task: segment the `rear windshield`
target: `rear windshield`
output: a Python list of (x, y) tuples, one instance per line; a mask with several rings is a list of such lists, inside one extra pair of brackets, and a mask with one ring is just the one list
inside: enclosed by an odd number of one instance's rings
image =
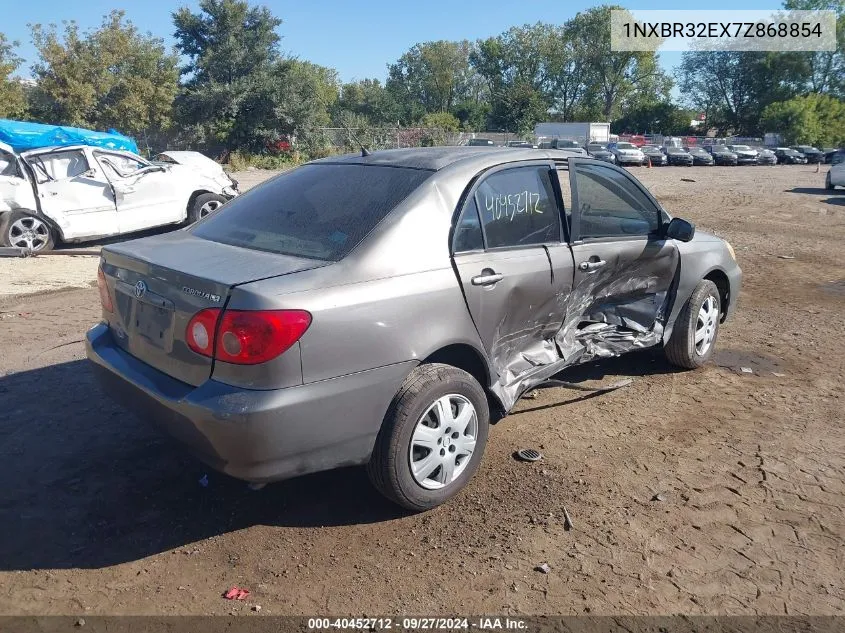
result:
[(394, 208), (433, 173), (429, 171), (381, 166), (324, 164), (303, 166), (281, 175), (236, 198), (190, 230), (194, 235), (213, 241), (246, 248), (308, 258), (333, 261), (342, 259)]

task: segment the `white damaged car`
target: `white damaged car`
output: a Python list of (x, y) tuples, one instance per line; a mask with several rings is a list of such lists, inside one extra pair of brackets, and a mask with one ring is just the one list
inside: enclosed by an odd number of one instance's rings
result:
[(195, 222), (238, 194), (237, 183), (229, 177), (217, 163), (197, 152), (170, 152), (160, 155), (155, 162), (148, 161), (133, 153), (83, 145), (41, 148), (16, 154), (9, 145), (0, 142), (0, 246), (24, 248), (33, 251), (49, 250), (57, 241), (76, 242), (125, 234), (161, 226)]

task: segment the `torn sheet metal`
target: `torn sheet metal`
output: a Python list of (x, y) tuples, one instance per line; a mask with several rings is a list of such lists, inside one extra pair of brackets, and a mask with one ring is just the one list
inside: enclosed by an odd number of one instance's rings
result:
[[(504, 337), (497, 339), (491, 355), (500, 379), (492, 388), (507, 411), (512, 408), (522, 393), (546, 380), (567, 367), (601, 358), (615, 357), (636, 349), (642, 349), (661, 344), (671, 297), (671, 289), (679, 261), (677, 249), (666, 249), (662, 257), (635, 258), (626, 265), (617, 261), (599, 273), (583, 277), (569, 293), (559, 292), (551, 296), (542, 310), (533, 313), (549, 317), (543, 321), (536, 317), (531, 323), (533, 330), (544, 333), (526, 346), (526, 337)], [(512, 322), (524, 312), (526, 306), (516, 306), (503, 318), (502, 331), (507, 329), (506, 321)]]

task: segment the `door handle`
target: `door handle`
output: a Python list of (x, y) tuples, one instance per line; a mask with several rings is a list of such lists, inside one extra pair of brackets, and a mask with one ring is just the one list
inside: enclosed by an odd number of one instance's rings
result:
[(500, 281), (504, 278), (504, 275), (492, 272), (483, 271), (483, 274), (471, 278), (472, 285), (479, 286), (487, 286), (492, 285)]
[(588, 272), (596, 270), (606, 265), (607, 262), (604, 260), (598, 260), (594, 261), (584, 261), (579, 264), (579, 269), (582, 271)]

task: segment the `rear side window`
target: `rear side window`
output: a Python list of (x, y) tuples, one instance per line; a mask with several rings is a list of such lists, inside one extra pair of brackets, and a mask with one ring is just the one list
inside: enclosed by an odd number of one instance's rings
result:
[(483, 237), (477, 205), (473, 196), (468, 200), (455, 231), (454, 242), (454, 252), (463, 252), (476, 250), (480, 250), (484, 248)]
[(487, 177), (478, 187), (475, 194), (475, 200), (481, 216), (488, 248), (529, 245), (560, 241), (560, 218), (548, 167), (521, 167), (496, 172)]
[(54, 180), (61, 180), (76, 177), (88, 171), (89, 167), (86, 158), (82, 151), (72, 150), (71, 151), (55, 152), (36, 156), (29, 161), (37, 165), (36, 174), (40, 183), (48, 180), (45, 175)]
[(193, 234), (209, 240), (246, 248), (302, 257), (333, 261), (342, 259), (394, 208), (431, 175), (430, 171), (380, 166), (324, 164), (303, 166), (281, 175), (236, 198), (193, 228)]

